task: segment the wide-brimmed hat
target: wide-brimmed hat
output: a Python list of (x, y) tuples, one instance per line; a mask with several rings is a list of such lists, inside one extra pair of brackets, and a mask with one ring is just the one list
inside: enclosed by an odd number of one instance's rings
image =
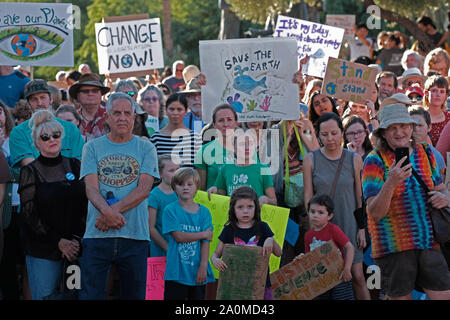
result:
[(179, 92), (184, 94), (189, 93), (201, 93), (201, 88), (198, 84), (199, 78), (192, 78), (188, 83), (185, 90), (181, 91)]
[(89, 73), (87, 74), (82, 74), (77, 82), (74, 83), (69, 89), (69, 94), (72, 99), (76, 99), (77, 97), (78, 92), (81, 86), (92, 86), (99, 87), (103, 96), (105, 94), (110, 91), (110, 87), (103, 86), (100, 76), (94, 73)]
[(383, 108), (388, 105), (399, 103), (409, 106), (409, 105), (413, 105), (413, 103), (408, 97), (408, 96), (403, 93), (397, 93), (385, 99), (381, 102), (380, 107)]
[(38, 93), (46, 93), (51, 94), (50, 90), (46, 81), (42, 79), (34, 79), (26, 84), (24, 89), (24, 93), (25, 99), (27, 99), (32, 95)]
[(380, 129), (384, 129), (388, 128), (391, 124), (417, 124), (418, 122), (412, 118), (409, 114), (408, 109), (404, 104), (398, 103), (390, 104), (383, 108), (379, 114), (379, 118), (380, 122), (378, 127), (373, 132), (374, 136), (378, 133)]
[(417, 68), (415, 67), (414, 67), (406, 69), (403, 73), (402, 76), (398, 78), (400, 84), (403, 85), (403, 82), (409, 78), (414, 77), (420, 77), (424, 82), (427, 78), (427, 77), (423, 75), (421, 71)]

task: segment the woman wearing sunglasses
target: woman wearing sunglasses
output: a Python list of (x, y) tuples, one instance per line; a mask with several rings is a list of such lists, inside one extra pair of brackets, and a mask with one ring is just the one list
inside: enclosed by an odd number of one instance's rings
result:
[(59, 287), (64, 266), (64, 261), (75, 261), (80, 254), (80, 244), (77, 239), (82, 238), (85, 228), (85, 220), (87, 209), (87, 201), (84, 184), (79, 178), (80, 168), (80, 161), (74, 158), (68, 158), (61, 155), (61, 142), (65, 131), (62, 126), (47, 109), (35, 113), (29, 122), (32, 129), (32, 138), (40, 156), (32, 162), (22, 168), (19, 183), (19, 189), (21, 208), (21, 213), (23, 217), (23, 242), (31, 292), (33, 300), (40, 300), (56, 291)]
[(137, 101), (140, 106), (149, 116), (146, 122), (146, 126), (150, 136), (155, 132), (165, 127), (169, 123), (167, 116), (165, 116), (164, 108), (166, 99), (163, 93), (157, 86), (153, 85), (148, 85), (142, 89), (138, 92), (138, 96)]

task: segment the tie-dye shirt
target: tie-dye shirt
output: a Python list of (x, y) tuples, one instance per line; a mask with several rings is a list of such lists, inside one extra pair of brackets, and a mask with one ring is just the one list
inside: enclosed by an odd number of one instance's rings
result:
[[(431, 222), (428, 212), (427, 200), (428, 196), (412, 174), (408, 179), (396, 187), (387, 213), (379, 222), (375, 222), (368, 211), (368, 226), (372, 241), (372, 253), (374, 258), (379, 258), (392, 253), (415, 249), (426, 249), (437, 248), (437, 244), (434, 240)], [(363, 192), (365, 200), (378, 194), (387, 178), (390, 168), (396, 159), (393, 151), (379, 151), (382, 158), (373, 150), (364, 161), (362, 180)], [(415, 148), (409, 159), (414, 169), (420, 176), (430, 190), (439, 185), (443, 182), (437, 168), (433, 153), (426, 143)]]

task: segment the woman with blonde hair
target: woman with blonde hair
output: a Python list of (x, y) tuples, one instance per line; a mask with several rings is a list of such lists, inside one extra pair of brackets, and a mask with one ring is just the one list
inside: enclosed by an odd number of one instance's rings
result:
[(22, 237), (31, 292), (33, 300), (40, 300), (52, 294), (59, 288), (65, 260), (70, 261), (75, 261), (80, 253), (80, 239), (83, 235), (85, 228), (85, 220), (87, 209), (87, 200), (83, 181), (79, 180), (81, 163), (78, 159), (61, 156), (61, 143), (64, 133), (64, 128), (48, 110), (42, 110), (35, 113), (30, 121), (33, 142), (40, 153), (39, 157), (21, 169), (19, 187), (21, 210), (23, 218), (23, 233)]
[(431, 121), (431, 129), (430, 133), (433, 146), (436, 146), (438, 140), (442, 131), (445, 126), (450, 120), (450, 113), (447, 109), (448, 87), (449, 86), (448, 82), (444, 76), (435, 75), (427, 79), (425, 83), (424, 94), (425, 92), (424, 101), (424, 108), (430, 113)]
[(440, 48), (436, 48), (428, 53), (425, 58), (424, 65), (424, 75), (428, 75), (428, 72), (435, 71), (439, 72), (441, 76), (446, 77), (448, 76), (448, 72), (450, 65), (450, 57), (444, 49)]

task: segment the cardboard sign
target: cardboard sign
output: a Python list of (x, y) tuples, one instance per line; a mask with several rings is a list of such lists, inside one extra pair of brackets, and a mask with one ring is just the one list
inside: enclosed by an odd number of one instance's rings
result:
[[(211, 200), (208, 199), (208, 193), (198, 190), (194, 198), (194, 202), (201, 204), (208, 208), (211, 212), (213, 228), (213, 238), (210, 245), (210, 249), (209, 258), (214, 252), (218, 243), (218, 238), (222, 231), (226, 222), (228, 221), (228, 214), (230, 199), (231, 197), (214, 194), (211, 195)], [(289, 215), (290, 209), (264, 204), (261, 209), (261, 219), (268, 224), (274, 235), (274, 240), (283, 248), (284, 241)], [(281, 258), (271, 255), (269, 262), (270, 271), (272, 272), (280, 268), (279, 267)], [(216, 280), (219, 276), (219, 271), (211, 264)]]
[(299, 119), (299, 104), (298, 85), (292, 82), (293, 76), (297, 70), (296, 42), (290, 39), (257, 38), (259, 39), (244, 39), (200, 41), (200, 63), (202, 72), (206, 75), (207, 83), (202, 89), (202, 120), (207, 123), (212, 122), (212, 113), (215, 107), (226, 102), (231, 105), (237, 113), (239, 122), (258, 121), (287, 120)]
[(275, 300), (310, 300), (324, 293), (342, 282), (340, 278), (343, 268), (343, 259), (338, 249), (332, 240), (306, 254), (302, 257), (289, 263), (270, 275), (272, 286), (271, 287)]
[(262, 255), (263, 250), (262, 247), (254, 247), (226, 244), (224, 250), (222, 259), (226, 263), (227, 267), (224, 271), (220, 272), (217, 294), (217, 300), (263, 300), (267, 278), (268, 264), (268, 259)]
[(309, 59), (308, 63), (303, 66), (302, 71), (305, 74), (318, 77), (323, 78), (326, 70), (327, 61), (329, 57), (338, 57), (345, 30), (341, 28), (334, 27), (312, 22), (279, 15), (274, 33), (274, 37), (292, 37), (296, 39), (298, 47), (298, 60), (308, 55)]
[(344, 37), (346, 40), (355, 38), (354, 37), (354, 33), (353, 28), (356, 22), (355, 15), (332, 15), (328, 14), (327, 16), (326, 14), (326, 23), (327, 25), (342, 28), (345, 30)]
[(324, 78), (321, 93), (336, 98), (356, 102), (354, 103), (364, 104), (370, 99), (372, 94), (371, 92), (374, 85), (377, 72), (377, 70), (364, 65), (355, 63), (340, 59), (329, 58), (326, 73)]
[(72, 4), (68, 3), (13, 3), (1, 2), (0, 7), (0, 65), (13, 65), (73, 67), (74, 63), (73, 52), (73, 25)]
[(160, 22), (159, 18), (135, 20), (116, 22), (105, 22), (95, 24), (96, 41), (100, 74), (111, 74), (140, 71), (155, 69), (164, 67)]
[(147, 273), (146, 292), (146, 296), (145, 300), (164, 300), (164, 279), (166, 263), (166, 257), (152, 257), (147, 259)]

